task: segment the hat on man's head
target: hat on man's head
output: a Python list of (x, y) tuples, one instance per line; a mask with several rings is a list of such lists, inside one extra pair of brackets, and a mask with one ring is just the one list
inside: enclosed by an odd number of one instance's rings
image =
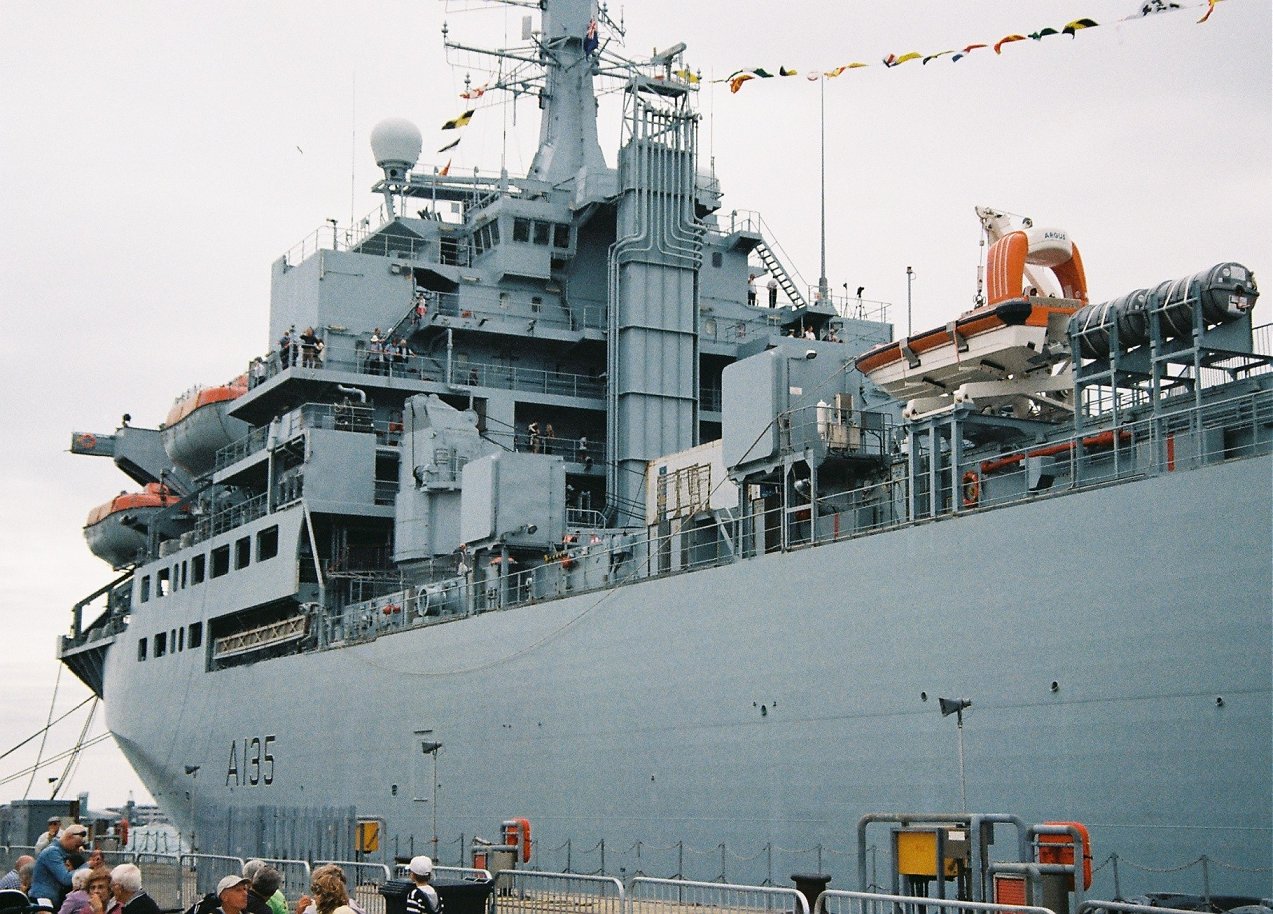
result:
[(430, 876), (433, 871), (433, 861), (428, 855), (421, 855), (412, 858), (409, 864), (409, 869), (411, 873), (417, 876)]
[(69, 826), (64, 830), (64, 835), (78, 836), (87, 838), (88, 830), (86, 826), (77, 823)]
[(242, 885), (250, 885), (250, 880), (240, 875), (231, 874), (226, 876), (221, 879), (217, 886), (216, 893), (218, 897), (227, 890)]
[(57, 816), (52, 816), (47, 820), (47, 824), (61, 824), (61, 818)]

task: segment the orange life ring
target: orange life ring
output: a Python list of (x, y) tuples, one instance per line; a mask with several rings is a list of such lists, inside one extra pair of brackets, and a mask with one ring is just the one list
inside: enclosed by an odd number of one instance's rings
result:
[(97, 440), (93, 433), (83, 433), (77, 436), (76, 445), (85, 450), (92, 450), (96, 448)]
[(971, 508), (975, 507), (979, 504), (980, 490), (980, 477), (974, 470), (967, 470), (962, 477), (962, 503), (964, 507)]

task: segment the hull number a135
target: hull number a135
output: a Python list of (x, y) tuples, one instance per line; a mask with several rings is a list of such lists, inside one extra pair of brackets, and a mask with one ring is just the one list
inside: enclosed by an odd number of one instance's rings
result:
[(261, 737), (256, 736), (239, 740), (232, 740), (230, 748), (226, 780), (226, 786), (247, 786), (272, 785), (274, 778), (274, 758), (272, 750), (276, 738), (274, 734)]

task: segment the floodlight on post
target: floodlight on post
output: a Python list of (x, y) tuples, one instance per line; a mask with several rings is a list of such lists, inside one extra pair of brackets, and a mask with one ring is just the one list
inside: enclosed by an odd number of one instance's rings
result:
[(967, 810), (965, 767), (964, 761), (963, 726), (962, 711), (972, 706), (972, 700), (963, 698), (955, 699), (939, 698), (939, 706), (942, 716), (946, 717), (955, 714), (957, 718), (958, 750), (961, 797), (961, 810)]
[[(425, 739), (421, 739), (421, 749), (423, 754), (431, 756), (433, 761), (432, 770), (432, 855), (435, 860), (437, 859), (439, 840), (437, 832), (437, 764), (438, 752), (443, 746), (442, 742)], [(419, 731), (416, 735), (428, 735), (432, 731)]]

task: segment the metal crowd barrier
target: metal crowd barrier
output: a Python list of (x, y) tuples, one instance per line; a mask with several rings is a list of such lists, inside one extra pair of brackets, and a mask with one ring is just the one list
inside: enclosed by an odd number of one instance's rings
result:
[(627, 914), (683, 914), (683, 909), (691, 907), (700, 911), (706, 909), (717, 912), (793, 912), (797, 914), (810, 914), (808, 899), (794, 888), (751, 886), (712, 882), (705, 882), (637, 877), (630, 882)]
[[(816, 914), (930, 914), (934, 908), (946, 912), (991, 912), (995, 914), (1054, 914), (1050, 909), (1042, 907), (953, 900), (928, 897), (906, 896), (838, 890), (825, 890), (819, 896), (815, 905)], [(1155, 909), (1156, 914), (1162, 914), (1163, 909)]]
[(585, 910), (592, 914), (627, 914), (623, 883), (612, 877), (510, 870), (498, 872), (495, 880), (496, 888), (491, 904), (492, 914), (556, 914), (566, 910)]
[(283, 880), (280, 889), (289, 897), (298, 897), (309, 890), (311, 881), (311, 866), (309, 862), (301, 860), (273, 858), (256, 858), (262, 860), (268, 865), (278, 870), (282, 874)]

